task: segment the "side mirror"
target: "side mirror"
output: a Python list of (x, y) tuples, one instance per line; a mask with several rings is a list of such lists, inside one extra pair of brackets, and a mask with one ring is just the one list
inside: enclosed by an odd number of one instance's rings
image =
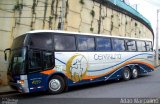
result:
[(7, 53), (4, 53), (4, 58), (6, 62), (7, 60)]
[(6, 51), (12, 51), (10, 50), (12, 49), (8, 48), (4, 50), (4, 58), (6, 62), (8, 58), (7, 59), (7, 55)]

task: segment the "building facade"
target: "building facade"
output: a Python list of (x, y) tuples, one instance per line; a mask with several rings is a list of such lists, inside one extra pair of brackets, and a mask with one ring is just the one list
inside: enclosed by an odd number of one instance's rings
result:
[(8, 62), (4, 60), (4, 55), (3, 50), (11, 46), (13, 39), (29, 31), (34, 30), (44, 29), (55, 30), (61, 29), (66, 31), (79, 32), (90, 33), (103, 34), (121, 36), (128, 37), (143, 38), (154, 39), (154, 34), (149, 22), (140, 14), (135, 10), (120, 0), (0, 0), (0, 40), (1, 38), (0, 45), (0, 85), (7, 85), (7, 73), (6, 75), (7, 70)]

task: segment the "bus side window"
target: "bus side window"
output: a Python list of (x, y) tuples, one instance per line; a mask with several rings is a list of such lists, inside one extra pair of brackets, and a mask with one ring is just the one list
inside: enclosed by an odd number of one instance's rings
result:
[(94, 37), (83, 36), (79, 36), (78, 39), (78, 50), (81, 51), (94, 51), (95, 49), (95, 44)]
[(41, 53), (42, 52), (33, 50), (29, 52), (29, 72), (34, 72), (42, 70), (42, 62)]
[(96, 39), (96, 50), (99, 51), (111, 51), (112, 49), (111, 45), (111, 41), (110, 38), (98, 37)]
[(146, 46), (144, 41), (137, 41), (137, 48), (139, 52), (146, 52)]
[(55, 35), (54, 38), (55, 50), (60, 51), (65, 51), (63, 50), (68, 51), (75, 51), (76, 50), (76, 46), (75, 37), (70, 35), (65, 35), (67, 36), (63, 35)]
[(54, 66), (53, 55), (51, 52), (43, 52), (43, 68), (46, 69), (52, 68)]
[(41, 49), (48, 50), (53, 50), (53, 43), (51, 33), (34, 33), (30, 35), (30, 39), (29, 44), (31, 48)]
[(125, 40), (126, 46), (126, 50), (130, 52), (135, 52), (136, 50), (136, 44), (135, 40)]
[(152, 46), (152, 42), (146, 42), (146, 48), (148, 52), (152, 52), (153, 50)]
[(112, 43), (114, 52), (115, 51), (125, 51), (126, 49), (125, 48), (125, 44), (123, 39), (112, 38)]

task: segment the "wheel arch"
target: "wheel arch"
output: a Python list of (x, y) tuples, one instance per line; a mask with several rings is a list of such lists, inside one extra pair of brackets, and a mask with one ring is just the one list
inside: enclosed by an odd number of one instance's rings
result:
[(141, 71), (139, 70), (141, 69), (139, 65), (137, 64), (135, 64), (132, 68), (132, 70), (135, 66), (137, 68), (139, 75)]
[(133, 70), (134, 66), (135, 67), (139, 70), (137, 71), (140, 71), (140, 66), (137, 64), (130, 64), (132, 65), (128, 65), (123, 68), (127, 67), (131, 70), (129, 71)]
[(48, 85), (49, 81), (52, 77), (57, 75), (58, 76), (62, 77), (63, 78), (65, 82), (65, 86), (67, 86), (68, 82), (67, 81), (67, 77), (64, 73), (58, 72), (56, 73), (54, 73), (50, 75), (47, 79), (47, 87), (48, 89)]
[(122, 68), (123, 69), (128, 68), (131, 72), (132, 69), (130, 65), (127, 65)]

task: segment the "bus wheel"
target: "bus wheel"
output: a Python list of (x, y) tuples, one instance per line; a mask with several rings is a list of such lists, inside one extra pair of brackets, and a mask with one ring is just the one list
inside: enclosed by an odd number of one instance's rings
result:
[(132, 76), (130, 76), (134, 79), (136, 79), (138, 76), (138, 69), (135, 65), (135, 68), (134, 66), (131, 72)]
[(57, 94), (63, 92), (65, 88), (65, 82), (63, 78), (60, 76), (56, 75), (54, 76), (50, 79), (48, 84), (49, 92), (49, 93), (53, 94)]
[(129, 68), (127, 67), (125, 67), (122, 72), (122, 76), (123, 80), (127, 81), (130, 80), (131, 76), (131, 73)]

